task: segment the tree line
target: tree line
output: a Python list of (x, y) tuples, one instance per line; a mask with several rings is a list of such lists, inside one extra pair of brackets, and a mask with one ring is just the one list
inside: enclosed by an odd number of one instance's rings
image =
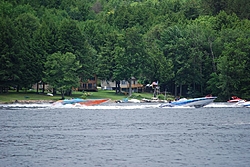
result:
[(46, 0), (42, 1), (36, 0), (1, 0), (0, 5), (0, 84), (1, 90), (6, 87), (14, 86), (18, 88), (29, 88), (32, 84), (42, 81), (63, 92), (72, 87), (78, 87), (80, 80), (86, 80), (96, 74), (99, 79), (118, 81), (123, 80), (129, 81), (133, 76), (142, 84), (158, 81), (163, 92), (167, 91), (175, 95), (182, 95), (190, 97), (202, 96), (208, 94), (216, 95), (220, 100), (226, 100), (233, 94), (250, 100), (250, 20), (250, 2), (246, 0), (122, 0)]

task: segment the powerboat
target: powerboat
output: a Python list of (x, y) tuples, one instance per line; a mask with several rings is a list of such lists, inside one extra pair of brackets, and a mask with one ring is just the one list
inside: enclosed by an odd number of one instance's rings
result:
[(236, 96), (232, 96), (230, 100), (227, 101), (230, 106), (239, 107), (250, 107), (250, 101), (247, 101)]
[(141, 101), (137, 99), (131, 99), (125, 98), (121, 100), (117, 100), (114, 102), (119, 103), (140, 103)]
[(236, 96), (232, 96), (230, 100), (226, 101), (229, 103), (235, 103), (240, 102), (244, 99), (242, 99)]
[(160, 107), (176, 107), (180, 106), (185, 107), (192, 107), (199, 108), (207, 105), (213, 102), (217, 97), (209, 96), (205, 96), (207, 97), (195, 98), (191, 99), (181, 98), (180, 100), (166, 103), (160, 105)]
[(250, 107), (250, 101), (242, 100), (240, 101), (236, 103), (235, 102), (235, 106), (242, 107)]
[(68, 105), (66, 104), (76, 105), (91, 106), (101, 104), (101, 103), (109, 101), (109, 99), (92, 99), (84, 100), (86, 99), (74, 98), (76, 99), (71, 99), (59, 100), (52, 104), (55, 105)]
[(74, 99), (66, 99), (61, 101), (61, 100), (57, 101), (60, 102), (64, 105), (67, 104), (73, 104), (83, 102), (87, 101), (86, 100), (78, 98)]
[(250, 107), (250, 101), (245, 101), (247, 102), (243, 103), (243, 107)]

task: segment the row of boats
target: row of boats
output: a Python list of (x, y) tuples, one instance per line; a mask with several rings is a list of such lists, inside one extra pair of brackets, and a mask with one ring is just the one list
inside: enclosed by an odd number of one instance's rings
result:
[[(198, 108), (203, 107), (207, 105), (212, 103), (218, 97), (215, 97), (211, 95), (206, 95), (208, 96), (198, 98), (194, 98), (190, 99), (182, 98), (178, 100), (169, 102), (163, 101), (161, 101), (161, 103), (159, 107), (163, 108), (166, 107), (193, 107)], [(97, 99), (89, 100), (77, 98), (75, 99), (70, 99), (60, 100), (52, 104), (55, 105), (65, 105), (84, 106), (89, 106), (98, 105), (109, 101), (111, 99)], [(239, 107), (250, 107), (250, 101), (247, 101), (240, 98), (236, 96), (233, 96), (231, 100), (227, 101), (228, 103)], [(127, 99), (123, 100), (116, 101), (116, 103), (140, 103), (141, 101), (137, 99)], [(143, 99), (145, 100), (142, 102), (151, 102), (153, 101)]]
[[(176, 101), (160, 105), (162, 106), (160, 107), (171, 107), (182, 106), (186, 106), (198, 108), (203, 107), (207, 105), (212, 103), (218, 97), (214, 97), (210, 95), (207, 96), (199, 98), (188, 99), (184, 98)], [(227, 101), (227, 102), (229, 106), (242, 107), (250, 107), (250, 101), (247, 101), (236, 96), (232, 96), (230, 100)]]

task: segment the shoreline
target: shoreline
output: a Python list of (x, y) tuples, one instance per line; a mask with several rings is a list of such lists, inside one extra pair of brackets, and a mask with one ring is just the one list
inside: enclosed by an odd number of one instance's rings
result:
[[(51, 104), (59, 100), (13, 100), (9, 102), (1, 102), (0, 100), (0, 104)], [(113, 103), (116, 101), (110, 100), (109, 101), (109, 102), (113, 102)]]
[(10, 102), (0, 102), (0, 104), (48, 104), (49, 103), (50, 104), (56, 102), (56, 100), (14, 100)]

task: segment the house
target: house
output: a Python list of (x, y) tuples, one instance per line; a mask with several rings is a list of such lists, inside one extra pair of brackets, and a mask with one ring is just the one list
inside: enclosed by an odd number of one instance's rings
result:
[[(95, 74), (93, 77), (85, 81), (80, 81), (79, 86), (80, 87), (74, 88), (73, 89), (73, 90), (80, 91), (98, 91), (97, 86), (97, 77)], [(32, 86), (33, 89), (41, 90), (45, 89), (44, 90), (48, 91), (48, 90), (52, 91), (52, 90), (49, 86), (49, 84), (46, 84), (41, 81), (37, 83)]]
[(80, 86), (76, 89), (79, 91), (98, 91), (97, 86), (97, 77), (95, 74), (94, 76), (86, 81), (80, 81)]
[[(104, 90), (115, 90), (116, 88), (116, 82), (114, 81), (101, 80), (101, 88)], [(137, 82), (139, 81), (134, 78), (132, 78), (131, 84), (132, 92), (144, 92), (144, 86), (141, 84)], [(121, 91), (128, 92), (129, 92), (129, 82), (124, 80), (122, 80), (121, 79), (120, 84)]]
[(46, 90), (46, 91), (50, 89), (49, 86), (49, 84), (47, 84), (41, 81), (39, 81), (39, 82), (34, 84), (33, 86), (32, 84), (32, 89), (39, 91), (37, 90)]

